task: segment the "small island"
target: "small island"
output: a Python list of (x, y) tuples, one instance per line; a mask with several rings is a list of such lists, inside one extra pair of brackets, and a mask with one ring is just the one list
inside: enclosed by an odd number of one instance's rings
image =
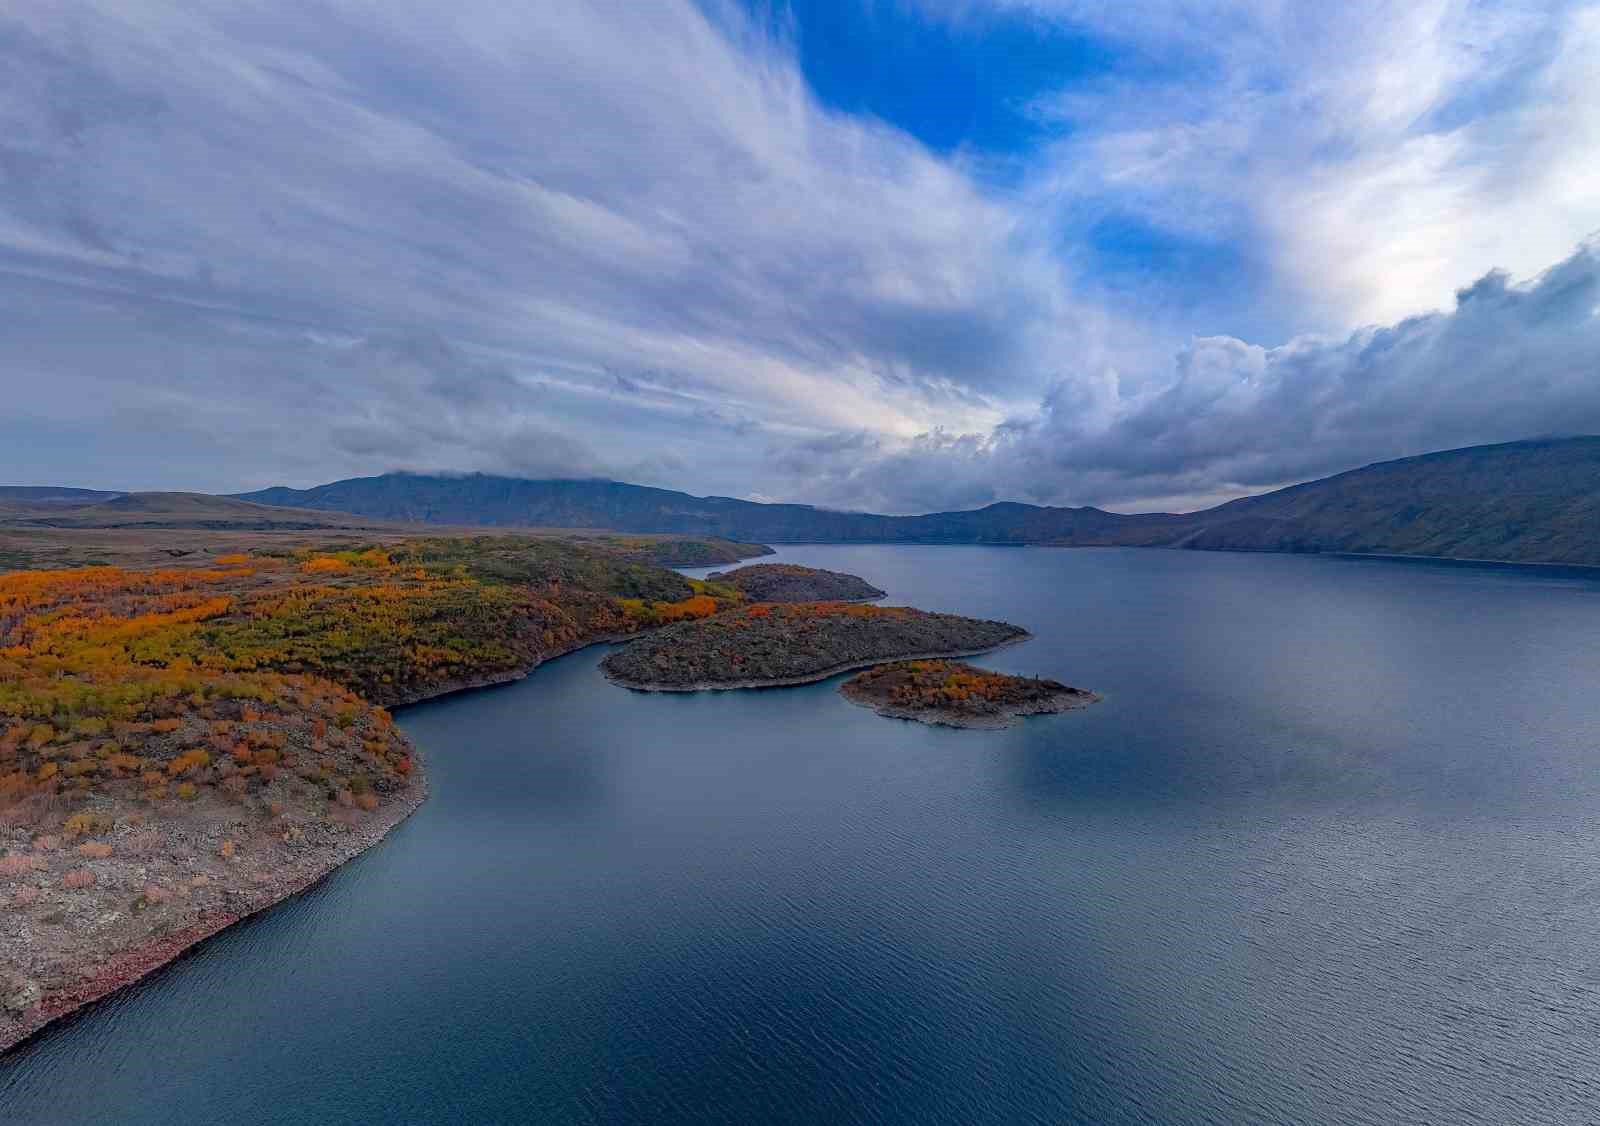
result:
[(921, 611), (906, 607), (882, 607), (857, 603), (760, 604), (662, 628), (609, 654), (601, 664), (606, 675), (621, 686), (648, 691), (688, 691), (795, 685), (822, 680), (842, 672), (894, 660), (972, 655), (1029, 638), (1028, 631), (1009, 623)]
[(840, 686), (840, 693), (852, 702), (875, 710), (881, 715), (937, 725), (982, 729), (1000, 729), (1011, 725), (1017, 717), (1075, 710), (1099, 701), (1099, 694), (1046, 679), (996, 673), (961, 662), (946, 660), (913, 660), (882, 665), (860, 672)]
[(790, 564), (773, 563), (748, 565), (732, 571), (709, 573), (706, 581), (733, 588), (743, 598), (756, 603), (863, 602), (883, 598), (886, 592), (851, 574)]

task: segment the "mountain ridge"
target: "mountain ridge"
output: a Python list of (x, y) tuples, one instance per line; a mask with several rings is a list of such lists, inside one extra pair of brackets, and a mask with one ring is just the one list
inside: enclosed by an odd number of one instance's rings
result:
[[(1377, 554), (1600, 566), (1600, 436), (1537, 439), (1436, 451), (1369, 465), (1194, 512), (1118, 514), (1090, 506), (1064, 507), (1001, 501), (976, 509), (898, 516), (693, 495), (666, 489), (598, 479), (527, 479), (490, 475), (393, 473), (338, 481), (304, 490), (276, 487), (214, 499), (297, 511), (302, 522), (313, 513), (341, 514), (376, 521), (512, 528), (533, 527), (686, 534), (762, 543), (823, 542), (1167, 547), (1184, 549)], [(75, 509), (69, 490), (0, 489), (0, 507), (32, 500), (32, 520), (59, 526), (108, 517), (114, 509), (147, 506), (155, 495), (171, 505), (180, 494), (82, 493), (95, 501)]]
[(769, 504), (598, 480), (534, 480), (474, 474), (446, 476), (404, 473), (349, 479), (305, 490), (274, 488), (239, 495), (239, 499), (387, 519), (498, 526), (605, 527), (627, 532), (682, 532), (761, 542), (873, 542), (1021, 544), (1065, 546), (1146, 546), (1194, 549), (1356, 553), (1600, 565), (1600, 436), (1537, 439), (1436, 451), (1369, 465), (1194, 512), (1119, 514), (1088, 506), (1062, 507), (1003, 500), (978, 509), (900, 516), (830, 510), (799, 504)]

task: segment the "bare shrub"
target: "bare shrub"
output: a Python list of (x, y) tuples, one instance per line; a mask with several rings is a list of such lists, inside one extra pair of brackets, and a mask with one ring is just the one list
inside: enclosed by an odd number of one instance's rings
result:
[(35, 855), (12, 853), (0, 858), (0, 877), (15, 877), (36, 871), (44, 866), (43, 859)]
[(91, 870), (79, 868), (69, 872), (62, 878), (62, 886), (70, 890), (75, 890), (93, 886), (96, 882), (96, 876)]
[(0, 810), (0, 830), (37, 827), (49, 820), (56, 804), (53, 795), (49, 793), (35, 793), (21, 799)]
[(153, 830), (146, 830), (135, 834), (128, 839), (124, 846), (125, 852), (138, 857), (148, 857), (156, 854), (162, 847), (162, 838), (160, 833)]

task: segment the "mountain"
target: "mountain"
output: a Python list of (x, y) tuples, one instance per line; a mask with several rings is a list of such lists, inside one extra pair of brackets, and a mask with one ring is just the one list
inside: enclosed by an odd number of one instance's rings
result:
[(800, 504), (765, 504), (722, 497), (697, 497), (669, 490), (599, 480), (530, 480), (483, 475), (439, 476), (398, 473), (352, 479), (304, 490), (272, 488), (238, 496), (255, 503), (354, 513), (391, 520), (454, 524), (565, 528), (603, 528), (626, 532), (680, 532), (766, 542), (1065, 543), (1086, 535), (1093, 540), (1126, 522), (1173, 518), (1118, 516), (1091, 508), (1069, 509), (1005, 503), (974, 511), (911, 516), (889, 516), (833, 511)]
[(1518, 442), (1445, 451), (1376, 464), (1320, 480), (1229, 503), (1185, 518), (1190, 527), (1169, 546), (1258, 550), (1372, 553), (1600, 565), (1600, 436)]
[(0, 487), (0, 524), (13, 528), (105, 529), (145, 529), (276, 530), (287, 531), (375, 526), (373, 520), (348, 514), (270, 506), (239, 499), (198, 493), (166, 492), (117, 493), (75, 489)]
[(482, 475), (436, 476), (401, 473), (345, 480), (306, 490), (275, 488), (239, 495), (242, 500), (395, 520), (459, 524), (610, 529), (629, 532), (679, 532), (764, 542), (882, 542), (1161, 546), (1191, 549), (1374, 553), (1600, 565), (1600, 436), (1515, 442), (1459, 449), (1386, 462), (1193, 513), (1121, 515), (1090, 507), (1050, 507), (1008, 502), (971, 510), (903, 517), (841, 512), (794, 504), (766, 504), (597, 480), (530, 480)]

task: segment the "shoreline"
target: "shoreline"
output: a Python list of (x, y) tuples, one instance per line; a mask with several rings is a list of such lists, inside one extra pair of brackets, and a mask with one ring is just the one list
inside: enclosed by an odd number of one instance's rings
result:
[[(240, 908), (202, 914), (189, 924), (112, 954), (82, 978), (64, 988), (43, 992), (36, 1003), (15, 1018), (0, 1009), (0, 1060), (51, 1029), (57, 1023), (132, 986), (222, 932), (303, 893), (378, 844), (419, 809), (430, 795), (425, 759), (413, 743), (412, 750), (421, 766), (414, 793), (407, 794), (387, 811), (392, 815), (356, 830), (349, 839), (306, 870), (287, 871), (281, 885), (238, 889), (234, 893), (245, 900)], [(603, 672), (607, 680), (630, 690), (650, 692), (685, 692), (788, 687), (821, 682), (844, 673), (900, 660), (940, 659), (981, 655), (1032, 639), (1031, 631), (983, 648), (885, 657), (847, 663), (801, 677), (697, 685), (685, 687), (633, 685)], [(409, 707), (467, 691), (496, 687), (525, 679), (545, 663), (595, 646), (630, 641), (647, 631), (596, 636), (539, 656), (526, 667), (453, 681), (382, 704), (388, 708)]]
[[(412, 744), (412, 753), (421, 765), (414, 790), (380, 812), (390, 815), (357, 828), (348, 839), (305, 870), (286, 870), (282, 884), (235, 889), (244, 903), (239, 909), (205, 912), (189, 924), (111, 954), (84, 977), (63, 988), (42, 992), (37, 1001), (17, 1017), (0, 1008), (0, 1060), (50, 1029), (53, 1025), (135, 984), (220, 933), (305, 892), (386, 839), (392, 831), (411, 817), (431, 796), (424, 755)], [(606, 634), (542, 655), (527, 667), (465, 680), (450, 681), (426, 692), (409, 695), (382, 706), (390, 708), (407, 707), (467, 691), (503, 685), (524, 679), (544, 663), (595, 646), (631, 639), (638, 634)]]
[(424, 772), (413, 789), (384, 811), (389, 816), (354, 829), (349, 838), (304, 869), (286, 869), (282, 884), (229, 890), (244, 901), (240, 908), (202, 913), (192, 923), (115, 952), (80, 979), (66, 987), (41, 993), (37, 1002), (16, 1019), (6, 1019), (0, 1029), (0, 1059), (47, 1031), (56, 1023), (135, 984), (217, 934), (298, 895), (315, 886), (345, 864), (382, 842), (393, 830), (408, 819), (429, 797), (430, 789)]
[(615, 675), (608, 670), (602, 670), (607, 680), (629, 690), (644, 692), (677, 693), (791, 687), (821, 682), (843, 673), (899, 661), (944, 659), (988, 654), (1008, 646), (1031, 640), (1034, 635), (1029, 631), (1019, 635), (982, 648), (894, 655), (841, 664), (816, 673), (794, 677), (712, 682), (699, 681), (681, 686), (632, 681)]
[(474, 678), (449, 681), (431, 690), (394, 699), (380, 705), (390, 710), (418, 705), (458, 693), (506, 685), (525, 679), (544, 664), (594, 646), (627, 642), (649, 631), (641, 630), (631, 633), (615, 633), (600, 635), (541, 655), (528, 666)]

